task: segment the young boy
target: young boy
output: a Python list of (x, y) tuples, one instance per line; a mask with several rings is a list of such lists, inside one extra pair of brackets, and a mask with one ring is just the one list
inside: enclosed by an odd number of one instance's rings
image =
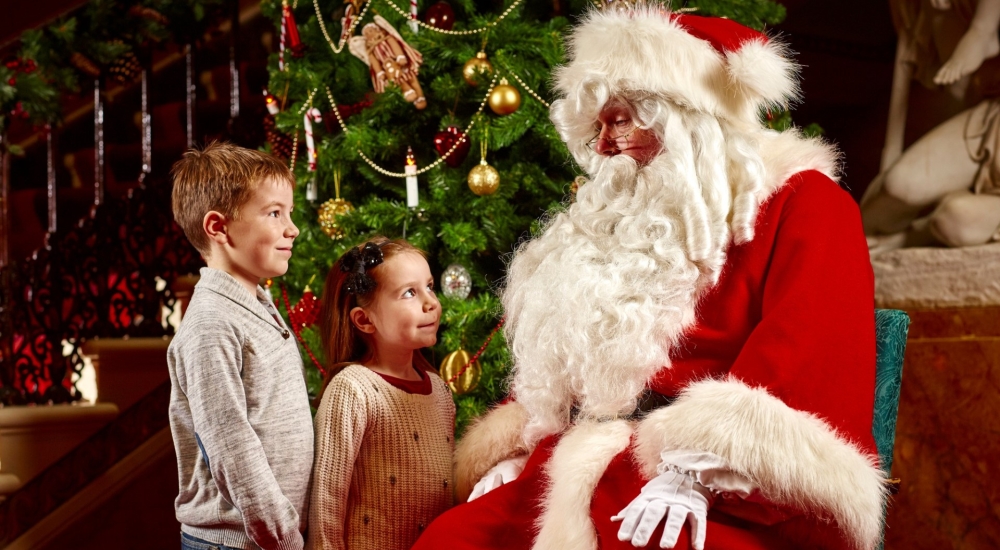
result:
[(306, 508), (313, 457), (313, 429), (301, 359), (294, 338), (258, 281), (285, 274), (298, 230), (291, 220), (294, 180), (287, 167), (265, 153), (216, 142), (200, 150), (190, 150), (173, 167), (174, 184), (172, 202), (175, 219), (206, 260), (181, 326), (167, 350), (172, 387), (169, 416), (178, 463), (179, 493), (174, 506), (181, 528), (181, 549), (225, 548), (252, 549), (302, 549), (307, 516)]

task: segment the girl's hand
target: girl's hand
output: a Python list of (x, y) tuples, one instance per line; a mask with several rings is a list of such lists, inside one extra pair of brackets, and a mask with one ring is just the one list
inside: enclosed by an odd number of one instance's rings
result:
[(528, 458), (528, 454), (502, 461), (489, 470), (479, 482), (475, 486), (468, 500), (470, 502), (475, 499), (496, 488), (515, 480), (523, 470)]

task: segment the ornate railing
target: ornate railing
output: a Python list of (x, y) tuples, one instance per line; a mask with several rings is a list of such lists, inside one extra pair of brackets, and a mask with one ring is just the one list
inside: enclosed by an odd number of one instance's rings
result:
[(89, 339), (97, 337), (158, 336), (171, 334), (173, 330), (163, 315), (179, 306), (171, 286), (178, 276), (197, 271), (201, 261), (197, 251), (191, 247), (173, 220), (170, 205), (170, 187), (168, 182), (153, 183), (147, 181), (123, 197), (106, 199), (74, 228), (49, 234), (46, 245), (26, 261), (9, 264), (2, 274), (8, 294), (5, 306), (4, 354), (0, 366), (0, 395), (4, 404), (70, 402), (81, 397), (73, 383), (73, 375), (82, 372), (84, 361), (80, 348)]
[[(105, 168), (103, 127), (105, 103), (101, 77), (94, 80), (94, 205), (88, 215), (74, 225), (55, 222), (56, 192), (52, 139), (47, 139), (49, 217), (45, 245), (24, 261), (9, 258), (7, 240), (15, 228), (9, 228), (9, 158), (5, 136), (0, 136), (0, 273), (0, 404), (65, 403), (81, 399), (74, 381), (86, 364), (80, 347), (88, 340), (97, 337), (166, 336), (174, 331), (166, 319), (180, 305), (171, 286), (179, 276), (196, 272), (203, 263), (172, 218), (169, 181), (156, 181), (151, 175), (151, 106), (148, 101), (150, 72), (148, 60), (141, 79), (142, 170), (138, 185), (124, 197), (105, 194), (104, 182)], [(195, 143), (195, 120), (194, 47), (189, 44), (182, 49), (185, 66), (185, 136), (188, 147)], [(235, 39), (240, 17), (235, 0), (230, 1), (230, 115), (234, 118), (240, 114), (239, 77)]]

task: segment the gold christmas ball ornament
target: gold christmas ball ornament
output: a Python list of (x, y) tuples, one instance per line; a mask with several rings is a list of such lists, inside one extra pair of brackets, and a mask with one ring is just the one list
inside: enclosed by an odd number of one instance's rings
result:
[(484, 159), (470, 171), (467, 179), (468, 185), (472, 192), (478, 196), (490, 195), (496, 192), (500, 183), (500, 176), (497, 170), (491, 166)]
[(441, 376), (454, 394), (462, 395), (474, 390), (481, 376), (481, 365), (477, 362), (470, 363), (471, 356), (467, 351), (460, 349), (448, 354), (441, 363), (439, 371)]
[(350, 212), (354, 209), (353, 205), (344, 199), (336, 198), (325, 202), (318, 208), (318, 218), (320, 229), (328, 236), (334, 240), (338, 240), (344, 237), (344, 232), (339, 223), (339, 217)]
[(508, 84), (507, 79), (501, 79), (500, 84), (494, 87), (488, 98), (488, 103), (492, 111), (498, 115), (504, 116), (514, 112), (521, 106), (521, 96), (518, 90), (514, 87)]
[(485, 51), (479, 51), (475, 57), (467, 61), (463, 68), (463, 78), (470, 86), (475, 86), (487, 79), (493, 72), (493, 68), (492, 63), (488, 60)]

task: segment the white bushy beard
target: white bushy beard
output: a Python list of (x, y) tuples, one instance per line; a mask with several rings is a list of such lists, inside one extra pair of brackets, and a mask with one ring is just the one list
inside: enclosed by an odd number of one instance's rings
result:
[(662, 154), (641, 169), (630, 156), (594, 157), (587, 168), (594, 178), (579, 189), (575, 203), (549, 221), (541, 235), (518, 248), (512, 260), (502, 300), (508, 322), (505, 331), (513, 356), (512, 392), (530, 414), (524, 437), (528, 446), (568, 426), (571, 407), (577, 407), (580, 415), (598, 418), (631, 412), (651, 375), (670, 364), (670, 352), (695, 318), (695, 305), (701, 294), (718, 280), (730, 240), (729, 215), (733, 199), (725, 174), (725, 161), (713, 160), (721, 165), (722, 176), (699, 182), (691, 149), (673, 154)]

